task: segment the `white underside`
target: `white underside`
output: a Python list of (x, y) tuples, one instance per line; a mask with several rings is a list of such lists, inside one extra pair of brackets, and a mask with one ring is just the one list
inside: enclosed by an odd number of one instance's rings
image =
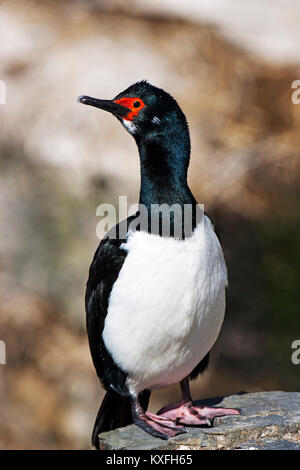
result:
[(135, 232), (129, 235), (127, 243), (123, 245), (128, 254), (110, 295), (109, 306), (103, 333), (103, 339), (114, 360), (128, 375), (127, 384), (132, 393), (137, 393), (146, 388), (151, 389), (176, 383), (187, 376), (212, 347), (218, 337), (224, 317), (225, 307), (225, 288), (227, 284), (227, 273), (222, 250), (209, 219), (204, 217), (191, 238), (184, 240), (165, 238), (143, 232)]

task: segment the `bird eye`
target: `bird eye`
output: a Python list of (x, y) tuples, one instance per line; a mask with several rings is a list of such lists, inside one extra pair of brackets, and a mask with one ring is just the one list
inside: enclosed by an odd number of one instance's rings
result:
[(140, 106), (140, 102), (138, 101), (134, 101), (133, 106), (135, 108), (141, 107)]

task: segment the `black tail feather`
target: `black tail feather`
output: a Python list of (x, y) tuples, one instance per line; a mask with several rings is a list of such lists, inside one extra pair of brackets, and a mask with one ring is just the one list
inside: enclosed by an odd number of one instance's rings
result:
[[(107, 431), (126, 426), (132, 423), (131, 401), (129, 396), (122, 396), (110, 389), (106, 394), (99, 409), (94, 426), (92, 437), (92, 445), (97, 449), (99, 449), (99, 434)], [(150, 391), (146, 390), (139, 395), (140, 404), (146, 412), (150, 397)]]

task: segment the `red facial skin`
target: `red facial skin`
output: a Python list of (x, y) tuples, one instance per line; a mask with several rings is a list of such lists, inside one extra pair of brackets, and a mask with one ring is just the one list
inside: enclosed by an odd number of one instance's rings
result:
[[(127, 115), (123, 117), (123, 119), (131, 121), (133, 121), (134, 117), (138, 116), (139, 113), (145, 106), (144, 102), (139, 98), (137, 97), (127, 97), (129, 98), (124, 97), (119, 100), (115, 100), (114, 102), (125, 107), (130, 109), (131, 110)], [(138, 102), (139, 106), (134, 107), (134, 103), (135, 103)]]

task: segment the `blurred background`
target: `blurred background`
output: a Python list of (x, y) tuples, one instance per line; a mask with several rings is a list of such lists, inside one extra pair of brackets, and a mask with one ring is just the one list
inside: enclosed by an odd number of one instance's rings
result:
[[(192, 149), (189, 183), (199, 203), (204, 203), (221, 236), (229, 271), (229, 284), (226, 320), (212, 355), (209, 371), (192, 384), (193, 398), (199, 398), (245, 391), (276, 390), (299, 391), (299, 367), (291, 363), (292, 341), (299, 339), (300, 267), (299, 143), (300, 105), (292, 104), (292, 82), (300, 78), (300, 6), (298, 1), (181, 0), (150, 1), (16, 0), (0, 2), (0, 79), (6, 84), (6, 104), (0, 104), (0, 337), (7, 344), (7, 365), (0, 365), (0, 449), (88, 449), (94, 420), (103, 394), (92, 366), (85, 329), (84, 294), (89, 265), (99, 241), (96, 236), (96, 207), (103, 202), (117, 203), (119, 195), (128, 195), (130, 203), (137, 202), (139, 190), (139, 161), (134, 141), (108, 113), (76, 104), (77, 95), (85, 94), (110, 99), (133, 82), (146, 78), (152, 83), (169, 91), (178, 101), (187, 116), (190, 125)], [(180, 397), (178, 386), (153, 392), (150, 409), (155, 410)]]

